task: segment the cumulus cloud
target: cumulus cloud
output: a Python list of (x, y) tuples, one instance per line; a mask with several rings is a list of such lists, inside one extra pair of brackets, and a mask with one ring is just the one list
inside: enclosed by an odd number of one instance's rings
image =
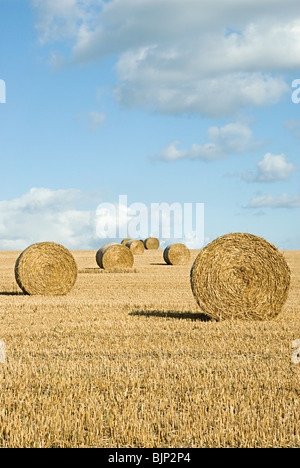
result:
[(275, 197), (271, 194), (259, 196), (253, 198), (246, 207), (249, 208), (264, 208), (268, 207), (273, 208), (300, 208), (300, 195), (295, 195), (291, 196), (285, 193), (284, 193), (279, 196)]
[(174, 141), (167, 147), (160, 150), (157, 155), (154, 156), (153, 159), (160, 159), (166, 161), (173, 161), (183, 159), (199, 159), (207, 161), (211, 161), (223, 158), (233, 154), (241, 154), (247, 151), (250, 151), (258, 147), (262, 143), (254, 141), (252, 132), (248, 125), (237, 122), (233, 122), (221, 127), (213, 126), (208, 129), (207, 134), (207, 138), (211, 141), (202, 145), (197, 144), (193, 144), (190, 149), (179, 149), (178, 147), (180, 143), (179, 141)]
[(17, 250), (25, 248), (32, 243), (44, 241), (52, 241), (60, 243), (71, 249), (85, 249), (92, 248), (96, 241), (95, 222), (95, 212), (80, 208), (87, 195), (80, 191), (75, 189), (59, 190), (52, 190), (45, 188), (32, 188), (30, 191), (15, 199), (6, 201), (0, 201), (0, 249), (6, 249)]
[[(177, 71), (174, 72), (172, 77), (165, 77), (159, 67), (159, 59), (157, 65), (152, 67), (140, 62), (136, 68), (136, 72), (127, 80), (122, 71), (127, 68), (127, 64), (119, 63), (117, 68), (121, 84), (115, 90), (115, 99), (122, 105), (129, 108), (137, 107), (146, 108), (151, 111), (155, 111), (166, 114), (200, 114), (210, 117), (219, 117), (235, 115), (241, 109), (249, 107), (261, 107), (278, 103), (280, 98), (289, 91), (289, 87), (284, 81), (282, 77), (274, 77), (261, 72), (240, 73), (242, 72), (228, 73), (215, 72), (211, 76), (203, 77), (201, 72), (195, 73), (188, 70), (183, 62), (179, 67), (179, 72), (182, 76), (182, 70), (186, 71), (185, 75), (177, 78)], [(196, 57), (196, 61), (201, 60)]]
[(265, 182), (284, 181), (289, 179), (292, 173), (298, 170), (296, 166), (290, 162), (284, 154), (275, 155), (270, 153), (266, 153), (261, 161), (257, 165), (257, 169), (256, 173), (250, 172), (248, 171), (243, 174), (244, 179), (250, 182)]
[(103, 0), (31, 0), (37, 14), (36, 26), (43, 42), (71, 38), (71, 54), (73, 62), (80, 64), (102, 59), (108, 56), (116, 57), (118, 80), (115, 91), (115, 98), (124, 106), (150, 108), (163, 113), (201, 113), (209, 116), (232, 115), (241, 108), (252, 106), (257, 107), (274, 104), (280, 100), (284, 94), (290, 92), (290, 86), (283, 78), (284, 74), (299, 70), (300, 60), (300, 5), (298, 0), (275, 1), (265, 0), (227, 0), (201, 0), (112, 0), (108, 2)]
[(92, 24), (94, 15), (92, 10), (98, 7), (103, 2), (96, 0), (30, 0), (30, 1), (36, 12), (36, 17), (35, 26), (39, 34), (39, 39), (42, 44), (59, 40), (73, 38), (77, 36), (80, 28), (83, 24)]
[[(59, 243), (70, 249), (81, 250), (97, 249), (102, 245), (111, 241), (119, 241), (124, 237), (145, 238), (151, 235), (156, 235), (162, 239), (162, 245), (167, 242), (182, 241), (199, 249), (202, 245), (202, 232), (204, 228), (203, 211), (202, 206), (194, 208), (195, 213), (178, 203), (170, 204), (164, 203), (148, 206), (139, 202), (128, 204), (126, 195), (120, 196), (118, 202), (99, 202), (95, 195), (75, 189), (57, 190), (52, 190), (45, 188), (33, 188), (16, 199), (0, 201), (0, 250), (22, 250), (35, 242), (51, 241)], [(92, 204), (94, 209), (87, 208)]]

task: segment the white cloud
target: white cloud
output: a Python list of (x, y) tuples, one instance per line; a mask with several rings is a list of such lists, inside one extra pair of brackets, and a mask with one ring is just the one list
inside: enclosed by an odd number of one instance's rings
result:
[(257, 165), (257, 169), (256, 173), (246, 172), (242, 175), (244, 179), (250, 182), (268, 182), (281, 181), (288, 180), (293, 172), (297, 171), (298, 168), (288, 161), (287, 157), (283, 154), (275, 155), (270, 153), (266, 153), (261, 161)]
[[(136, 67), (136, 73), (131, 75), (129, 80), (123, 74), (123, 70), (127, 70), (127, 65), (120, 62), (117, 68), (121, 84), (115, 89), (115, 99), (122, 105), (128, 107), (141, 107), (167, 114), (180, 114), (184, 113), (193, 114), (199, 113), (209, 117), (215, 117), (236, 115), (239, 110), (249, 106), (260, 107), (276, 104), (285, 93), (289, 92), (290, 88), (284, 81), (282, 77), (276, 77), (260, 72), (246, 72), (224, 73), (217, 71), (210, 76), (189, 70), (183, 62), (173, 73), (168, 72), (166, 77), (159, 67), (160, 59), (153, 68), (146, 63), (139, 63)], [(198, 63), (200, 59), (195, 58)]]
[[(203, 221), (201, 217), (195, 220), (188, 218), (183, 221), (183, 206), (179, 204), (170, 205), (163, 203), (158, 206), (160, 217), (151, 223), (148, 218), (152, 218), (151, 207), (141, 203), (133, 203), (128, 206), (126, 195), (124, 200), (120, 197), (117, 203), (102, 202), (95, 204), (97, 194), (74, 189), (58, 190), (52, 190), (45, 188), (33, 188), (16, 199), (0, 201), (0, 250), (22, 250), (35, 242), (51, 241), (59, 243), (70, 249), (81, 250), (97, 249), (104, 244), (111, 241), (118, 241), (122, 238), (128, 237), (135, 238), (145, 238), (151, 235), (159, 235), (163, 242), (182, 241), (199, 248), (201, 247), (200, 231), (203, 227)], [(198, 229), (194, 231), (192, 220), (195, 221)], [(90, 209), (91, 202), (94, 209)]]
[(66, 38), (72, 38), (72, 58), (75, 63), (85, 63), (109, 56), (116, 56), (118, 79), (115, 94), (121, 105), (132, 107), (144, 107), (167, 113), (201, 113), (209, 116), (232, 115), (240, 109), (249, 106), (260, 107), (278, 102), (284, 94), (290, 92), (290, 83), (286, 83), (282, 76), (287, 72), (298, 71), (300, 63), (300, 5), (298, 0), (259, 0), (201, 0), (110, 0), (32, 0), (38, 14), (37, 28), (43, 41)]
[(249, 208), (263, 208), (267, 207), (274, 208), (300, 208), (300, 195), (290, 196), (284, 193), (277, 197), (274, 197), (270, 194), (256, 197), (252, 199), (246, 207)]
[(103, 2), (96, 0), (30, 0), (32, 5), (35, 9), (37, 16), (35, 26), (38, 32), (41, 43), (51, 42), (53, 41), (76, 37), (82, 24), (92, 24), (93, 14), (91, 9), (98, 6)]
[(209, 128), (207, 132), (207, 136), (210, 142), (202, 145), (197, 144), (193, 144), (189, 150), (183, 149), (178, 149), (180, 142), (176, 141), (172, 142), (168, 147), (161, 150), (158, 153), (153, 159), (159, 159), (167, 161), (173, 161), (183, 159), (201, 159), (207, 161), (217, 160), (233, 154), (241, 154), (256, 148), (262, 143), (253, 141), (253, 135), (251, 129), (245, 123), (233, 122), (219, 128), (215, 126)]
[(153, 157), (152, 159), (161, 159), (167, 161), (174, 161), (176, 160), (189, 158), (191, 155), (191, 151), (177, 149), (177, 146), (181, 143), (178, 141), (174, 141), (167, 147), (160, 150), (158, 154)]
[(73, 189), (61, 190), (52, 190), (44, 188), (32, 188), (29, 192), (15, 199), (7, 201), (0, 201), (0, 249), (22, 250), (32, 243), (44, 241), (52, 241), (60, 243), (71, 249), (85, 249), (92, 248), (96, 241), (95, 222), (95, 212), (77, 207), (88, 201), (88, 195), (78, 190)]

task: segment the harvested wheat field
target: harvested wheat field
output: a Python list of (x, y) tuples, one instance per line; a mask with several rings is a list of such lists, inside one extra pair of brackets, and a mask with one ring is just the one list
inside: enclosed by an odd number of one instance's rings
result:
[(29, 296), (24, 294), (15, 281), (14, 265), (21, 252), (0, 252), (0, 338), (6, 344), (6, 359), (0, 366), (0, 447), (140, 447), (144, 448), (259, 447), (300, 447), (300, 365), (292, 362), (292, 343), (300, 337), (300, 251), (285, 251), (284, 255), (291, 270), (291, 283), (288, 298), (280, 314), (268, 320), (213, 320), (204, 315), (195, 301), (190, 284), (190, 269), (199, 251), (191, 250), (191, 257), (187, 265), (166, 265), (162, 250), (145, 250), (144, 254), (135, 257), (133, 269), (110, 272), (100, 270), (95, 261), (96, 251), (72, 251), (78, 267), (77, 281), (69, 294), (62, 296)]

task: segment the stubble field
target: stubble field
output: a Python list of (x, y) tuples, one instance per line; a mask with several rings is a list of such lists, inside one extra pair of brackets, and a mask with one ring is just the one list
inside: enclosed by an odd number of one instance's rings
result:
[(24, 296), (14, 280), (14, 265), (20, 252), (0, 252), (0, 338), (6, 342), (6, 362), (0, 365), (0, 447), (189, 447), (300, 447), (300, 366), (291, 363), (292, 341), (300, 338), (300, 251), (284, 251), (293, 275), (288, 300), (281, 314), (272, 321), (211, 321), (202, 314), (193, 297), (189, 281), (190, 268), (198, 252), (193, 250), (188, 266), (168, 266), (163, 261), (162, 250), (145, 252), (142, 256), (136, 256), (133, 271), (103, 272), (97, 266), (94, 251), (73, 251), (79, 270), (77, 283), (69, 295), (61, 297)]

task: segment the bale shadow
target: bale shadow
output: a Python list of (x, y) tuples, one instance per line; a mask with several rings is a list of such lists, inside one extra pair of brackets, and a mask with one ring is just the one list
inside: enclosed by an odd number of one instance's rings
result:
[(84, 268), (78, 271), (81, 272), (94, 271), (98, 271), (99, 269), (99, 267), (92, 267), (94, 268), (88, 267), (89, 268)]
[(155, 265), (158, 266), (156, 265), (163, 266), (173, 266), (171, 265), (170, 265), (164, 262), (159, 263), (155, 262), (157, 263), (150, 263), (150, 265)]
[(129, 315), (134, 316), (156, 317), (165, 318), (187, 319), (189, 320), (196, 321), (198, 320), (204, 322), (212, 321), (213, 319), (209, 316), (203, 313), (190, 312), (168, 311), (149, 310), (149, 311), (140, 310), (136, 310), (129, 313)]
[(21, 292), (14, 292), (0, 291), (0, 297), (1, 295), (8, 296), (20, 296), (18, 295), (22, 296), (26, 295), (25, 293), (20, 291)]
[(88, 268), (80, 269), (78, 270), (78, 274), (98, 274), (103, 272), (104, 271), (99, 268), (99, 267), (97, 268)]
[(181, 267), (190, 266), (187, 264), (179, 264), (175, 265), (164, 263), (150, 263), (150, 265), (161, 266), (174, 267), (172, 268), (177, 267)]
[(98, 274), (117, 273), (136, 273), (139, 271), (135, 268), (115, 267), (107, 269), (103, 269), (99, 267), (97, 268), (87, 268), (78, 270), (78, 274)]

